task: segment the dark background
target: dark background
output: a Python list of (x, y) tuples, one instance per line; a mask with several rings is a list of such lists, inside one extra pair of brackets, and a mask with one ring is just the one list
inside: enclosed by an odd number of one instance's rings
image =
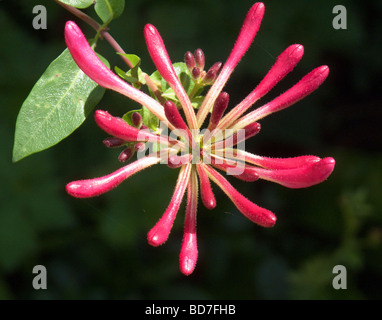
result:
[[(147, 244), (146, 235), (168, 205), (178, 172), (161, 165), (151, 168), (131, 178), (112, 192), (94, 199), (74, 199), (65, 194), (64, 185), (73, 180), (104, 175), (120, 167), (117, 158), (119, 151), (106, 149), (101, 142), (106, 135), (95, 125), (92, 116), (72, 135), (53, 148), (26, 158), (17, 163), (11, 161), (16, 117), (21, 106), (34, 84), (48, 66), (65, 48), (63, 36), (64, 23), (74, 17), (52, 1), (0, 1), (0, 146), (0, 298), (9, 299), (382, 299), (382, 219), (381, 64), (382, 4), (379, 0), (334, 2), (325, 0), (265, 1), (266, 11), (262, 25), (253, 45), (235, 71), (226, 88), (231, 97), (231, 106), (243, 99), (262, 78), (280, 53), (290, 44), (302, 43), (306, 54), (295, 70), (263, 100), (268, 101), (288, 88), (316, 66), (327, 64), (332, 72), (319, 90), (294, 106), (262, 120), (262, 132), (246, 145), (257, 154), (274, 157), (313, 154), (323, 157), (330, 156), (336, 158), (336, 168), (328, 180), (309, 189), (292, 190), (264, 181), (253, 183), (234, 183), (238, 190), (258, 204), (276, 213), (278, 221), (274, 228), (264, 229), (253, 224), (241, 215), (223, 193), (214, 186), (218, 204), (216, 209), (209, 211), (200, 206), (198, 213), (199, 260), (193, 274), (187, 278), (179, 272), (178, 263), (184, 215), (184, 204), (179, 212), (174, 228), (166, 244), (154, 249)], [(205, 51), (208, 66), (227, 58), (246, 13), (254, 1), (246, 0), (151, 0), (126, 1), (125, 14), (110, 25), (112, 34), (126, 51), (142, 57), (142, 68), (149, 73), (155, 70), (146, 52), (142, 30), (149, 21), (160, 30), (173, 62), (181, 61), (185, 52), (200, 47)], [(113, 92), (107, 92), (99, 106), (117, 115), (136, 107), (135, 103)], [(32, 8), (38, 4), (44, 4), (48, 11), (48, 30), (34, 30)], [(48, 271), (48, 290), (34, 290), (32, 286), (34, 265), (44, 265)], [(347, 9), (347, 30), (335, 30), (332, 26), (333, 6), (342, 3)], [(333, 290), (333, 267), (340, 264), (347, 268), (347, 290)], [(124, 66), (107, 43), (100, 43), (97, 48), (113, 65)], [(89, 38), (95, 34), (90, 28), (78, 22)], [(95, 17), (94, 10), (85, 11)]]

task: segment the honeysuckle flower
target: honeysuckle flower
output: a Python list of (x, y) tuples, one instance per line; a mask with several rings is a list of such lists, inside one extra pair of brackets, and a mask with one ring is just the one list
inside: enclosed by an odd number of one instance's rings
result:
[[(225, 64), (216, 63), (206, 73), (204, 53), (201, 49), (185, 54), (185, 63), (195, 83), (212, 84), (196, 113), (190, 98), (177, 75), (158, 30), (151, 24), (145, 25), (144, 34), (149, 53), (158, 71), (174, 92), (179, 103), (169, 100), (162, 104), (155, 99), (125, 82), (104, 65), (89, 45), (84, 35), (74, 22), (68, 21), (65, 28), (65, 40), (74, 60), (89, 77), (103, 87), (119, 92), (150, 110), (164, 125), (177, 134), (166, 135), (163, 130), (150, 130), (143, 124), (139, 113), (132, 115), (132, 126), (123, 119), (110, 115), (107, 111), (97, 110), (95, 114), (96, 124), (111, 136), (103, 141), (107, 147), (125, 146), (118, 159), (123, 163), (136, 152), (139, 159), (104, 177), (71, 182), (66, 187), (67, 192), (74, 197), (82, 198), (97, 196), (109, 191), (134, 174), (155, 164), (165, 163), (172, 168), (181, 168), (171, 200), (164, 214), (146, 236), (150, 245), (159, 246), (167, 240), (183, 198), (187, 192), (186, 212), (184, 226), (184, 235), (179, 258), (181, 272), (189, 276), (194, 270), (198, 255), (196, 231), (197, 210), (199, 189), (202, 202), (207, 209), (216, 208), (216, 201), (211, 185), (211, 180), (228, 196), (239, 211), (250, 220), (263, 227), (273, 227), (277, 217), (270, 211), (256, 205), (236, 190), (216, 169), (245, 181), (268, 180), (289, 188), (304, 188), (323, 182), (333, 171), (335, 163), (333, 158), (321, 158), (311, 155), (288, 158), (276, 158), (264, 157), (247, 152), (241, 147), (244, 141), (258, 134), (260, 130), (259, 120), (272, 113), (285, 109), (316, 90), (328, 76), (329, 70), (327, 66), (318, 67), (306, 75), (294, 86), (271, 101), (247, 113), (254, 103), (264, 96), (296, 66), (303, 54), (303, 46), (298, 44), (292, 45), (279, 55), (275, 63), (265, 77), (245, 99), (225, 114), (229, 101), (229, 94), (222, 91), (232, 72), (248, 49), (259, 29), (264, 12), (264, 4), (259, 2), (254, 4), (248, 12), (233, 48)], [(149, 144), (156, 147), (146, 155)], [(210, 113), (209, 121), (202, 131), (206, 118)]]

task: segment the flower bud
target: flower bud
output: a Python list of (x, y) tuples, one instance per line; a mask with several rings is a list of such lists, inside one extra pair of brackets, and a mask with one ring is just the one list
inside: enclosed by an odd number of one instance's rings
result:
[(169, 122), (176, 128), (181, 130), (187, 134), (188, 138), (188, 144), (194, 143), (194, 140), (190, 131), (187, 125), (183, 119), (176, 106), (175, 103), (169, 100), (164, 104), (164, 108), (165, 114)]
[(115, 137), (110, 137), (105, 139), (104, 138), (103, 143), (104, 145), (109, 148), (114, 148), (122, 146), (126, 143), (126, 141), (122, 139)]
[(217, 62), (210, 68), (203, 79), (203, 83), (206, 85), (211, 85), (215, 80), (221, 68), (222, 64), (221, 62)]
[(201, 71), (205, 70), (204, 69), (205, 63), (205, 59), (204, 52), (200, 48), (195, 50), (194, 54), (196, 65), (200, 70)]
[(145, 149), (145, 143), (143, 142), (139, 142), (135, 144), (134, 147), (136, 151), (144, 151)]
[(135, 151), (133, 148), (130, 147), (125, 149), (119, 154), (118, 159), (120, 162), (124, 162), (130, 159), (134, 155)]
[(194, 67), (191, 72), (192, 76), (194, 80), (198, 80), (199, 79), (201, 74), (201, 70), (199, 68), (195, 67)]
[(186, 52), (184, 60), (185, 60), (186, 65), (190, 72), (192, 72), (193, 68), (196, 66), (194, 55), (189, 51), (187, 52)]
[(214, 106), (211, 115), (209, 124), (208, 129), (211, 130), (215, 129), (223, 115), (228, 105), (229, 101), (229, 94), (225, 92), (222, 92), (217, 98), (214, 104)]
[(138, 112), (134, 112), (131, 117), (132, 122), (134, 127), (139, 128), (141, 128), (142, 124), (142, 117), (140, 113)]

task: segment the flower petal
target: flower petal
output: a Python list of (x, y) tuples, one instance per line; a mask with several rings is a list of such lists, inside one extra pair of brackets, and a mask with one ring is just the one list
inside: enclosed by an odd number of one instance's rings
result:
[(284, 109), (294, 104), (308, 95), (317, 89), (324, 81), (327, 77), (329, 73), (329, 68), (326, 66), (322, 66), (313, 70), (305, 76), (296, 84), (291, 88), (270, 102), (259, 108), (249, 113), (236, 121), (231, 127), (233, 129), (237, 129), (241, 128), (270, 114)]
[[(169, 141), (167, 137), (151, 133), (149, 130), (141, 130), (129, 125), (128, 123), (121, 118), (114, 117), (106, 111), (98, 110), (95, 113), (95, 120), (99, 127), (109, 134), (121, 139), (128, 141), (148, 141), (168, 145)], [(173, 142), (181, 143), (177, 141)]]
[(256, 165), (263, 167), (267, 169), (292, 169), (304, 166), (315, 163), (321, 160), (319, 157), (311, 155), (302, 156), (287, 158), (274, 158), (258, 156), (243, 150), (237, 149), (226, 149), (225, 155), (233, 155), (237, 159)]
[(212, 157), (205, 155), (207, 159), (208, 159), (212, 166), (227, 173), (227, 174), (244, 181), (251, 182), (258, 180), (259, 176), (256, 171), (252, 170), (252, 167), (247, 165), (243, 162), (235, 160), (231, 160), (221, 157), (217, 156), (213, 154)]
[[(219, 141), (211, 145), (211, 149), (219, 150), (220, 149), (226, 149), (234, 146), (254, 136), (260, 132), (261, 128), (261, 127), (260, 123), (254, 122), (239, 130), (243, 130), (243, 132), (237, 132), (225, 139), (226, 140)], [(235, 131), (229, 129), (227, 130), (223, 130), (223, 132), (233, 132)]]
[(195, 267), (198, 255), (197, 243), (196, 228), (196, 216), (197, 212), (198, 192), (198, 183), (197, 174), (194, 168), (191, 172), (191, 177), (188, 185), (187, 196), (187, 203), (185, 220), (184, 227), (184, 233), (181, 250), (179, 258), (180, 268), (181, 272), (186, 275), (190, 275), (193, 271)]
[(240, 212), (249, 219), (254, 222), (262, 226), (267, 227), (273, 227), (276, 221), (276, 217), (273, 213), (266, 209), (260, 207), (250, 201), (236, 190), (226, 179), (213, 169), (211, 167), (204, 164), (201, 164), (205, 169), (212, 180), (222, 189), (235, 205)]
[(191, 168), (191, 164), (186, 164), (188, 165), (183, 166), (179, 174), (178, 180), (176, 185), (175, 190), (170, 203), (164, 214), (154, 227), (150, 230), (147, 237), (148, 239), (148, 243), (153, 246), (158, 246), (162, 244), (167, 240), (183, 197), (190, 177)]
[(207, 174), (204, 168), (199, 164), (196, 165), (200, 183), (201, 194), (201, 198), (203, 203), (206, 208), (211, 210), (215, 208), (216, 206), (216, 200), (212, 190), (210, 182)]
[(97, 196), (107, 192), (111, 190), (117, 186), (126, 179), (136, 173), (142, 170), (159, 162), (161, 158), (154, 156), (147, 156), (127, 165), (108, 175), (98, 178), (83, 180), (74, 181), (66, 185), (66, 189), (67, 193), (74, 197), (81, 198), (85, 198)]
[(192, 135), (187, 125), (184, 121), (178, 110), (176, 104), (171, 101), (167, 101), (164, 106), (165, 114), (169, 122), (177, 129), (183, 130), (186, 135), (186, 136), (183, 137), (187, 140), (188, 145), (194, 145), (194, 140)]
[(304, 188), (312, 186), (322, 182), (327, 179), (334, 169), (335, 163), (335, 159), (328, 157), (304, 166), (292, 169), (271, 170), (263, 169), (259, 168), (255, 170), (259, 175), (260, 178), (263, 179), (281, 184), (282, 185), (289, 188)]
[(258, 100), (266, 94), (279, 82), (290, 72), (291, 72), (303, 56), (304, 49), (302, 45), (296, 44), (288, 47), (285, 51), (280, 54), (275, 63), (260, 83), (241, 103), (234, 108), (223, 118), (219, 124), (219, 128), (223, 129), (229, 126)]
[(180, 102), (183, 108), (186, 118), (188, 124), (191, 129), (196, 129), (197, 125), (195, 113), (190, 100), (181, 83), (174, 69), (162, 39), (157, 29), (151, 24), (147, 24), (144, 29), (144, 34), (148, 50), (153, 61), (159, 72), (164, 79), (171, 87), (174, 91)]
[(247, 162), (261, 166), (268, 169), (292, 169), (316, 163), (322, 159), (316, 156), (307, 155), (309, 156), (303, 156), (288, 158), (273, 158), (256, 156), (250, 159), (247, 157), (245, 158)]
[(199, 109), (197, 116), (198, 125), (201, 126), (215, 101), (217, 97), (220, 93), (234, 69), (240, 60), (247, 51), (259, 29), (264, 13), (265, 8), (263, 3), (259, 2), (253, 5), (247, 14), (241, 29), (239, 35), (231, 52), (219, 75), (212, 86)]
[(74, 60), (81, 70), (90, 78), (104, 88), (111, 89), (124, 95), (145, 106), (155, 115), (161, 120), (167, 122), (165, 117), (163, 108), (157, 101), (141, 91), (136, 89), (124, 81), (111, 71), (98, 57), (89, 44), (79, 27), (72, 21), (68, 21), (65, 26), (65, 40), (68, 48)]

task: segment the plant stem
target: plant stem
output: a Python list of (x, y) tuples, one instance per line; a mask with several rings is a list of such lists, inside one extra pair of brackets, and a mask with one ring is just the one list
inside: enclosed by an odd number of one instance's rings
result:
[[(106, 31), (107, 26), (98, 24), (95, 20), (80, 10), (76, 8), (70, 6), (63, 3), (58, 0), (53, 0), (57, 3), (80, 19), (87, 23), (90, 26), (97, 31), (96, 41), (99, 36), (103, 37), (117, 52), (122, 54), (126, 54), (125, 52), (115, 39), (112, 37), (110, 33)], [(148, 87), (154, 94), (162, 105), (165, 101), (162, 96), (160, 91), (154, 82), (147, 73), (143, 73), (146, 83)], [(130, 69), (134, 67), (132, 63), (128, 58), (123, 55), (119, 55), (124, 61)]]
[(190, 100), (191, 99), (194, 98), (194, 97), (198, 91), (202, 88), (203, 88), (203, 85), (201, 85), (196, 82), (195, 81), (195, 85), (194, 87), (189, 95)]
[(100, 28), (100, 25), (93, 19), (89, 16), (78, 9), (70, 6), (63, 3), (58, 0), (54, 0), (54, 1), (67, 10), (82, 20), (88, 24), (94, 29), (98, 32)]
[[(117, 52), (122, 53), (126, 53), (124, 51), (116, 41), (110, 34), (110, 33), (106, 31), (106, 26), (98, 24), (95, 20), (80, 10), (76, 8), (70, 6), (63, 3), (58, 0), (54, 0), (54, 1), (73, 14), (77, 17), (85, 22), (98, 32), (96, 33), (100, 35), (105, 39), (109, 42), (109, 43), (116, 51)], [(134, 66), (129, 59), (122, 55), (121, 56), (121, 57), (124, 61), (129, 67), (129, 68), (133, 68)]]

